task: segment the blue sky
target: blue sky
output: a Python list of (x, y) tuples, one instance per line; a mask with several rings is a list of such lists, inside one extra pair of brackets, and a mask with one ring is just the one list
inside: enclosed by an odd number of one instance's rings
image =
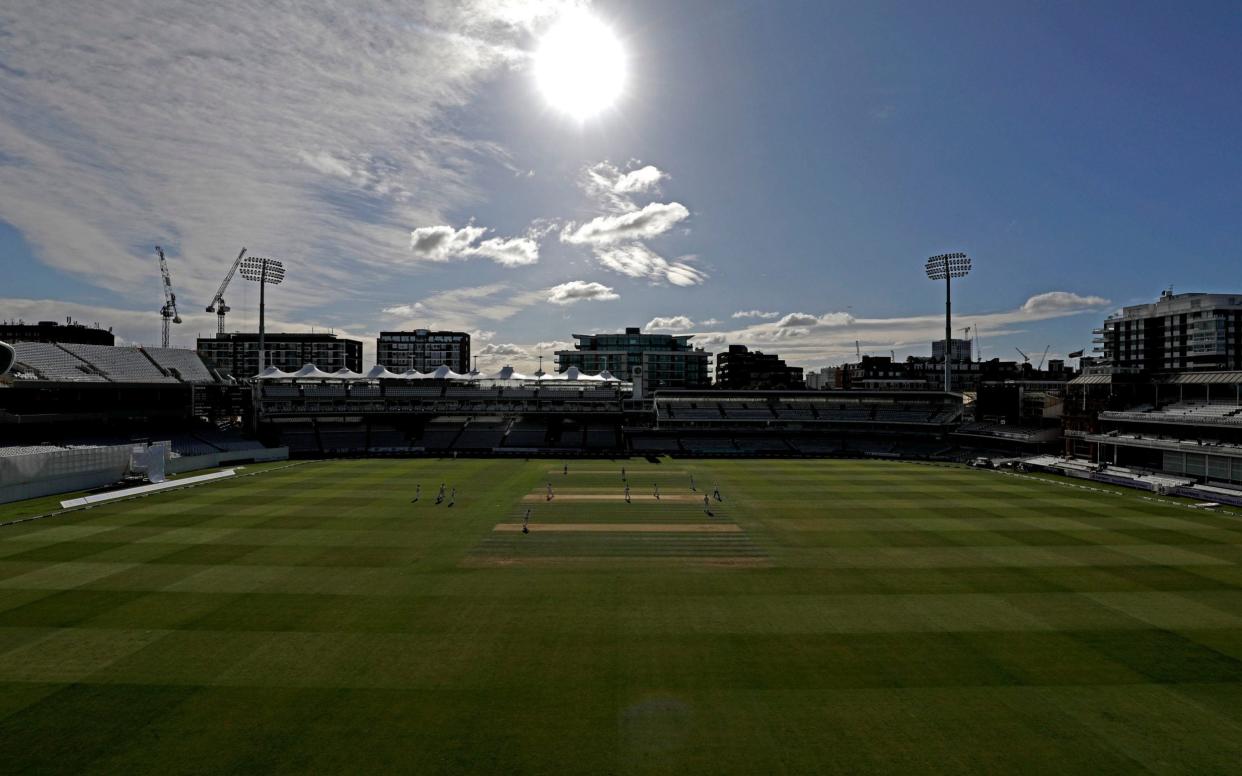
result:
[[(128, 342), (154, 342), (161, 300), (153, 244), (168, 248), (185, 323), (174, 334), (181, 345), (215, 328), (203, 308), (240, 246), (285, 259), (292, 279), (270, 298), (272, 320), (289, 328), (328, 327), (365, 339), (398, 326), (451, 326), (476, 331), (482, 366), (527, 365), (576, 333), (654, 322), (716, 348), (742, 341), (814, 368), (852, 357), (856, 338), (869, 353), (925, 354), (942, 328), (942, 290), (921, 273), (928, 254), (965, 249), (976, 270), (955, 288), (956, 326), (980, 325), (985, 355), (1015, 356), (1014, 347), (1057, 355), (1085, 346), (1101, 317), (1121, 305), (1152, 299), (1160, 290), (1238, 291), (1240, 250), (1242, 19), (1235, 4), (1058, 3), (840, 4), (824, 2), (312, 3), (294, 10), (181, 2), (39, 3), (19, 0), (0, 9), (0, 169), (0, 318), (74, 317), (113, 326)], [(583, 5), (613, 28), (628, 52), (628, 86), (615, 107), (582, 123), (554, 111), (535, 87), (529, 54), (569, 5)], [(256, 294), (239, 282), (230, 295), (231, 328), (254, 325)]]

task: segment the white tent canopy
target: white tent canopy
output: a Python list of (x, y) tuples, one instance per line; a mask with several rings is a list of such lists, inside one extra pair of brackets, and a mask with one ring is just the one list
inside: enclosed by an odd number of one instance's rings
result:
[(267, 366), (255, 379), (265, 380), (274, 379), (291, 379), (295, 374), (291, 372), (286, 372), (274, 366)]
[(534, 379), (526, 375), (519, 373), (510, 365), (506, 365), (500, 370), (494, 374), (488, 376), (484, 379), (495, 380), (515, 380), (522, 381)]
[(387, 379), (400, 379), (401, 376), (388, 370), (385, 366), (377, 364), (366, 372), (363, 378), (368, 380)]
[(384, 365), (376, 364), (363, 374), (344, 368), (331, 373), (320, 370), (315, 364), (307, 364), (295, 372), (284, 371), (274, 366), (268, 366), (253, 379), (260, 380), (327, 380), (360, 381), (391, 380), (451, 380), (475, 383), (482, 381), (542, 382), (617, 383), (623, 382), (607, 371), (594, 375), (586, 373), (573, 366), (562, 372), (532, 376), (517, 372), (512, 366), (507, 365), (492, 374), (473, 373), (463, 374), (455, 372), (447, 365), (441, 365), (432, 372), (426, 373), (411, 369), (398, 374), (387, 369)]
[(290, 377), (298, 379), (334, 379), (335, 375), (320, 370), (313, 364), (305, 364), (302, 368), (290, 375)]

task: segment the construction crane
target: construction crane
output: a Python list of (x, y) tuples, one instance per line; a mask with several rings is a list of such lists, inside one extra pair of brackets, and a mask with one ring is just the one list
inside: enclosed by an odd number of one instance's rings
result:
[(1029, 364), (1030, 358), (1026, 353), (1019, 348), (1015, 347), (1015, 350), (1023, 357), (1023, 362)]
[(162, 319), (162, 334), (161, 343), (164, 348), (169, 347), (170, 335), (170, 324), (181, 324), (182, 320), (177, 311), (175, 295), (172, 290), (170, 275), (166, 259), (161, 247), (157, 245), (155, 249), (159, 257), (160, 268), (165, 299), (165, 303), (160, 311)]
[(1050, 345), (1048, 345), (1040, 359), (1037, 369), (1042, 372), (1045, 361), (1050, 349)]
[(225, 316), (231, 309), (225, 302), (223, 295), (246, 254), (247, 249), (243, 247), (205, 311), (209, 313), (215, 312), (217, 316), (217, 338), (225, 333)]

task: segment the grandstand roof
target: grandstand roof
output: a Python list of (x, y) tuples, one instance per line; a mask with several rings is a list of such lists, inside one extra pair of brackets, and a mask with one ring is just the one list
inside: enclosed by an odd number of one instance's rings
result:
[(622, 381), (606, 371), (596, 375), (589, 374), (572, 367), (564, 372), (546, 374), (536, 378), (516, 372), (511, 366), (506, 366), (495, 374), (485, 375), (475, 372), (468, 374), (457, 373), (446, 365), (442, 365), (432, 372), (423, 373), (413, 369), (397, 374), (378, 364), (362, 374), (343, 368), (331, 373), (324, 372), (312, 364), (307, 364), (295, 372), (287, 372), (271, 365), (253, 379), (260, 380), (276, 380), (287, 379), (310, 380), (421, 380), (430, 379), (474, 382), (500, 380), (539, 382), (559, 381), (601, 383)]
[(1242, 384), (1242, 371), (1214, 371), (1212, 372), (1189, 372), (1170, 375), (1160, 382), (1168, 384), (1228, 384), (1233, 385)]
[(365, 379), (399, 379), (401, 376), (388, 370), (385, 366), (377, 364), (364, 374)]

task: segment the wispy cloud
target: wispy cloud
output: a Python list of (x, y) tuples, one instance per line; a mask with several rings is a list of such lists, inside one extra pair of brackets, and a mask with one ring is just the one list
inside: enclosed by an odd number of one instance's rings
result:
[(686, 259), (670, 262), (639, 242), (625, 245), (597, 248), (595, 254), (601, 265), (608, 269), (631, 277), (648, 279), (654, 282), (665, 282), (679, 286), (691, 286), (703, 283), (707, 278), (706, 273), (688, 263)]
[[(294, 317), (314, 317), (316, 308), (350, 295), (364, 298), (391, 278), (392, 267), (408, 265), (411, 227), (449, 222), (446, 215), (480, 199), (475, 172), (483, 162), (510, 163), (500, 145), (462, 135), (445, 116), (473, 101), (480, 86), (495, 74), (521, 63), (532, 30), (566, 3), (470, 0), (406, 4), (361, 0), (344, 13), (329, 3), (224, 5), (181, 0), (113, 0), (104, 8), (86, 0), (16, 1), (0, 6), (4, 43), (0, 58), (0, 219), (13, 224), (32, 245), (40, 261), (128, 299), (149, 301), (160, 294), (150, 246), (160, 241), (169, 251), (179, 296), (205, 303), (241, 244), (291, 264), (286, 288)], [(526, 238), (489, 238), (474, 244), (475, 254), (503, 264), (531, 263), (536, 256)]]
[(604, 161), (585, 168), (583, 175), (583, 189), (590, 195), (611, 209), (623, 212), (638, 209), (633, 197), (638, 194), (659, 194), (660, 184), (668, 175), (653, 165), (639, 165), (638, 161), (632, 162), (627, 170), (623, 170), (610, 162)]
[[(830, 312), (819, 314), (796, 312), (778, 318), (778, 313), (750, 310), (733, 313), (733, 319), (758, 319), (762, 321), (729, 331), (709, 331), (697, 333), (695, 343), (709, 347), (716, 347), (727, 343), (775, 347), (779, 345), (781, 355), (796, 364), (821, 365), (853, 357), (856, 339), (863, 349), (886, 353), (890, 350), (929, 352), (931, 341), (943, 336), (944, 318), (939, 314), (886, 318), (855, 317), (848, 312)], [(989, 337), (1005, 337), (1021, 331), (1023, 326), (1045, 320), (1103, 311), (1111, 304), (1102, 297), (1055, 291), (1033, 296), (1017, 308), (1005, 311), (981, 313), (959, 312), (956, 319), (978, 325)]]

